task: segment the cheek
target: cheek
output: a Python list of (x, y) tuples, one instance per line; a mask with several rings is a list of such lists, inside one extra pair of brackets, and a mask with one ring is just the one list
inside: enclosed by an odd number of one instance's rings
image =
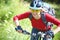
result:
[(36, 15), (38, 14), (33, 12), (33, 13), (31, 14)]

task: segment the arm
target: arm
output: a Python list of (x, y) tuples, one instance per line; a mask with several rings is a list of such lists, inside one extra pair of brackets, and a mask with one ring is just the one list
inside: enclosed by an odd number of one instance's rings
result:
[[(14, 18), (13, 18), (14, 21), (16, 26), (18, 27), (16, 28), (16, 29), (18, 32), (23, 32), (21, 31), (22, 29), (21, 26), (19, 26), (19, 22), (18, 21), (25, 18), (28, 18), (30, 13), (30, 12), (26, 12), (22, 14), (19, 14), (20, 15), (14, 16)], [(18, 30), (18, 29), (21, 29), (21, 30)], [(18, 29), (17, 28), (18, 28)]]
[(19, 26), (18, 18), (15, 16), (13, 19), (15, 23), (16, 26)]
[(48, 14), (46, 14), (46, 17), (47, 21), (51, 22), (56, 25), (58, 26), (54, 31), (53, 29), (54, 34), (58, 33), (60, 30), (60, 21), (54, 17)]
[(56, 18), (47, 13), (46, 13), (45, 17), (46, 15), (46, 19), (47, 21), (52, 23), (58, 26), (60, 25), (60, 21)]

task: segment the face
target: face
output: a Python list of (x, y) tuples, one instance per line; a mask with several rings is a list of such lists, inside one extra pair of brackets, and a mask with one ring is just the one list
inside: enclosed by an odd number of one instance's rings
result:
[(36, 10), (30, 9), (32, 14), (40, 14), (41, 10)]

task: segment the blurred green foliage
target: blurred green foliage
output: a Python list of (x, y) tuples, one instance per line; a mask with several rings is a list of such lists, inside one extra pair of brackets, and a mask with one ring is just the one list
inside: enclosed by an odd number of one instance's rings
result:
[(42, 1), (48, 2), (60, 4), (60, 0), (44, 0)]
[(11, 19), (14, 14), (18, 13), (17, 10), (18, 12), (19, 4), (19, 0), (15, 1), (17, 0), (0, 0), (0, 21), (8, 20)]
[[(15, 26), (13, 22), (13, 18), (14, 16), (29, 10), (29, 3), (25, 2), (27, 1), (30, 2), (32, 0), (24, 0), (24, 2), (20, 0), (0, 0), (0, 40), (29, 40), (30, 36), (21, 34), (20, 32), (20, 34), (16, 32), (14, 28), (15, 28)], [(20, 24), (23, 28), (24, 29), (25, 29), (30, 32), (31, 32), (31, 24), (29, 20), (30, 19), (23, 19), (25, 20), (21, 20), (20, 23)], [(60, 18), (60, 4), (59, 6), (55, 4), (51, 4), (54, 9), (55, 7), (56, 13), (56, 17), (59, 18)], [(54, 38), (54, 40), (60, 40), (60, 34), (58, 33), (57, 33)], [(21, 36), (22, 36), (22, 37), (21, 38)]]
[[(60, 4), (60, 0), (42, 0), (42, 1), (54, 3)], [(21, 0), (19, 1), (24, 1), (31, 2), (33, 0)]]

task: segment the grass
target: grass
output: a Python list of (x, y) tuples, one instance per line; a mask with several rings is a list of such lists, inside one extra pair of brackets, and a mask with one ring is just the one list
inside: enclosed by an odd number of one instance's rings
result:
[[(4, 19), (4, 21), (0, 23), (0, 40), (29, 40), (29, 38), (30, 36), (22, 34), (23, 33), (19, 33), (15, 31), (15, 27), (16, 27), (14, 23), (13, 22), (13, 16), (17, 15), (26, 11), (30, 8), (26, 7), (28, 6), (27, 2), (25, 6), (24, 3), (20, 2), (20, 3), (15, 2), (15, 4), (8, 5), (10, 6), (3, 4), (5, 5), (1, 4), (0, 13), (1, 17), (3, 17), (5, 16), (2, 16), (7, 14), (7, 16), (10, 16), (6, 13), (8, 13), (12, 12), (13, 14), (12, 18), (11, 16), (9, 20), (7, 20), (3, 18), (2, 19), (3, 21)], [(22, 20), (21, 19), (20, 24), (23, 28), (24, 29), (25, 29), (30, 32), (31, 30), (31, 25), (29, 19), (24, 20), (26, 19)], [(6, 16), (5, 18), (7, 18)]]
[[(17, 3), (19, 2), (15, 0), (16, 1), (12, 0), (12, 3), (11, 4), (7, 4), (7, 5), (2, 3), (1, 5), (0, 3), (0, 36), (0, 40), (29, 40), (30, 38), (30, 36), (29, 35), (25, 35), (21, 33), (19, 33), (15, 31), (15, 27), (16, 27), (13, 21), (13, 16), (17, 15), (24, 12), (29, 10), (28, 6), (29, 8), (29, 3), (23, 2), (25, 3), (21, 2)], [(28, 18), (26, 19), (20, 20), (19, 22), (23, 29), (28, 30), (26, 31), (31, 32), (32, 27), (31, 26), (30, 20)], [(59, 34), (60, 35), (59, 33), (57, 33), (54, 38), (54, 40), (60, 40), (59, 36), (60, 38)], [(7, 20), (8, 18), (9, 17), (11, 18), (8, 20)], [(3, 19), (4, 21), (2, 22), (1, 22)], [(59, 12), (57, 11), (59, 13), (60, 13), (60, 10)], [(5, 19), (3, 18), (7, 18), (7, 19)], [(57, 5), (56, 7), (58, 7)], [(10, 15), (11, 13), (11, 17)], [(2, 16), (2, 20), (1, 19)], [(55, 27), (54, 26), (54, 28), (55, 28)], [(59, 14), (58, 14), (58, 15), (59, 15)]]
[[(24, 40), (30, 37), (27, 35), (22, 34), (15, 31), (15, 24), (14, 26), (13, 21), (6, 21), (6, 22), (2, 24), (5, 26), (0, 27), (0, 34), (1, 32), (0, 36), (0, 40)], [(25, 23), (30, 21), (26, 20), (24, 20), (20, 22), (22, 27), (27, 30), (30, 30), (29, 33), (31, 30), (31, 28), (30, 23)], [(24, 21), (26, 22), (23, 22)], [(26, 27), (26, 25), (27, 25), (27, 26)]]
[(51, 2), (50, 5), (53, 6), (51, 7), (55, 9), (56, 17), (56, 18), (60, 19), (60, 4), (57, 4), (53, 3), (53, 5)]

